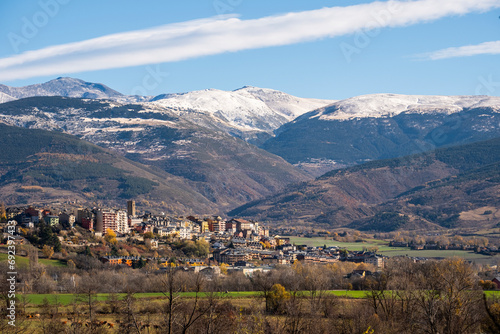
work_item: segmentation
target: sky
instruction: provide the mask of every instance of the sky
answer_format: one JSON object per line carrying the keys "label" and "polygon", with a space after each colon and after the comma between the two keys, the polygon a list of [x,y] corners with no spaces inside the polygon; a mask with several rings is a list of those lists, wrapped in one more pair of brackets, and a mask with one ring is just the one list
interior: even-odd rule
{"label": "sky", "polygon": [[125,0],[1,0],[0,9],[0,83],[12,86],[21,86],[49,81],[62,75],[104,84],[125,94],[154,95],[209,89],[233,90],[247,85],[279,90],[296,96],[330,99],[342,99],[360,95],[379,93],[436,95],[500,95],[500,0],[395,0],[387,1],[307,0],[186,0],[182,1],[148,0],[141,1]]}

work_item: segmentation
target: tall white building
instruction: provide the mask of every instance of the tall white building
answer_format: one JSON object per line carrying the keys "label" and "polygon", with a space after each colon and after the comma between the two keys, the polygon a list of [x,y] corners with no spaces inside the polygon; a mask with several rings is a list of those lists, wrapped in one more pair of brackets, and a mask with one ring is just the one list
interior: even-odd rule
{"label": "tall white building", "polygon": [[128,217],[127,211],[121,210],[117,210],[115,211],[116,215],[117,227],[116,231],[124,234],[129,232]]}
{"label": "tall white building", "polygon": [[98,209],[96,216],[96,224],[95,231],[101,233],[105,234],[107,229],[110,229],[116,232],[123,233],[128,233],[129,229],[128,222],[127,212],[123,210],[112,210]]}

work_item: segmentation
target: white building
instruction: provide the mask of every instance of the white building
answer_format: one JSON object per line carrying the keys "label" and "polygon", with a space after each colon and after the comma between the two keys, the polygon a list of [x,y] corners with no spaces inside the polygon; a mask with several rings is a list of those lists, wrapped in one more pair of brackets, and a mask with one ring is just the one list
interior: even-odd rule
{"label": "white building", "polygon": [[125,234],[129,232],[128,217],[127,211],[123,210],[116,210],[115,212],[116,214],[117,228],[116,230],[117,232]]}
{"label": "white building", "polygon": [[128,233],[129,231],[127,212],[123,210],[112,210],[98,209],[96,216],[96,224],[95,231],[99,233],[106,233],[106,229],[110,229],[116,232],[123,233]]}
{"label": "white building", "polygon": [[179,238],[182,239],[191,239],[192,237],[192,230],[190,228],[182,227],[178,230],[179,234]]}

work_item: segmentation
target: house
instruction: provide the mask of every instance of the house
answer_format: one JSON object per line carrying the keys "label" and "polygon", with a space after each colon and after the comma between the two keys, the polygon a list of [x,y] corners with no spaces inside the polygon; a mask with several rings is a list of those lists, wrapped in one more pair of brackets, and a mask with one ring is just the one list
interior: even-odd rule
{"label": "house", "polygon": [[30,227],[34,226],[34,222],[33,222],[32,218],[34,218],[38,219],[38,217],[32,217],[27,214],[24,212],[22,212],[22,213],[16,216],[15,219],[17,222],[25,227]]}
{"label": "house", "polygon": [[287,245],[285,244],[290,244],[290,238],[282,237],[277,237],[275,238],[276,242],[276,245],[278,246]]}
{"label": "house", "polygon": [[44,218],[45,223],[50,226],[54,226],[59,224],[59,216],[51,215],[45,215]]}
{"label": "house", "polygon": [[251,259],[251,255],[250,255],[244,250],[240,250],[228,248],[227,249],[221,250],[216,250],[213,252],[214,260],[215,260],[219,263],[224,263],[232,265],[237,262],[240,261],[247,261]]}
{"label": "house", "polygon": [[117,232],[122,233],[128,233],[129,229],[128,221],[127,212],[123,210],[108,210],[98,209],[96,216],[96,232],[105,233],[107,229],[110,229]]}
{"label": "house", "polygon": [[498,277],[496,277],[491,281],[496,285],[496,289],[500,289],[500,276],[496,276]]}
{"label": "house", "polygon": [[236,262],[235,262],[233,266],[236,267],[248,267],[252,265],[249,262],[245,261],[238,261]]}
{"label": "house", "polygon": [[143,221],[143,219],[142,218],[130,217],[128,219],[129,228],[130,227],[134,228],[135,226],[140,225]]}
{"label": "house", "polygon": [[192,237],[192,229],[189,227],[182,227],[177,230],[179,238],[182,239],[191,239]]}
{"label": "house", "polygon": [[200,226],[200,233],[205,233],[210,231],[209,229],[209,225],[208,221],[204,220],[202,222],[201,220],[199,224]]}
{"label": "house", "polygon": [[[218,219],[216,220],[210,220],[208,221],[209,229],[212,232],[217,233],[221,233],[225,232],[226,228],[226,223],[223,221]],[[219,216],[218,218],[220,218]]]}
{"label": "house", "polygon": [[354,279],[359,278],[363,278],[367,276],[371,276],[372,275],[371,271],[359,270],[354,270],[346,276],[348,277],[346,278],[352,278]]}
{"label": "house", "polygon": [[262,260],[264,264],[269,265],[274,264],[278,264],[285,265],[290,263],[285,257],[281,256],[273,255],[275,256],[264,257]]}
{"label": "house", "polygon": [[262,243],[258,241],[247,242],[247,247],[253,249],[262,250],[264,248]]}
{"label": "house", "polygon": [[259,272],[266,273],[264,272],[268,272],[273,269],[270,267],[254,267],[256,268],[243,267],[242,270],[243,274],[248,277],[252,277],[255,273]]}
{"label": "house", "polygon": [[137,257],[119,257],[105,256],[100,258],[101,262],[105,264],[116,265],[126,265],[130,267],[132,267],[134,261],[135,262],[139,260],[139,258]]}
{"label": "house", "polygon": [[13,242],[16,245],[23,245],[28,243],[26,239],[18,235],[13,236],[9,233],[4,233],[4,238],[8,238],[9,242]]}
{"label": "house", "polygon": [[272,247],[275,247],[276,245],[276,240],[275,238],[267,237],[263,237],[262,236],[261,241],[265,243],[270,243],[268,244]]}
{"label": "house", "polygon": [[275,249],[280,250],[284,252],[291,252],[296,251],[296,246],[294,246],[289,244],[287,245],[283,245],[275,247],[277,248]]}
{"label": "house", "polygon": [[225,230],[233,234],[236,232],[237,226],[236,222],[234,220],[230,220],[225,223]]}
{"label": "house", "polygon": [[69,214],[65,212],[64,212],[59,215],[59,221],[62,225],[67,227],[72,228],[74,227],[76,221],[76,217],[72,214],[71,213]]}
{"label": "house", "polygon": [[88,230],[92,230],[94,227],[94,218],[93,218],[86,217],[81,219],[81,226],[86,229]]}
{"label": "house", "polygon": [[247,240],[243,238],[239,237],[233,237],[231,240],[232,243],[235,248],[239,248],[246,247],[247,245]]}
{"label": "house", "polygon": [[370,264],[375,266],[377,268],[384,268],[384,261],[383,257],[375,255],[371,255],[369,256],[364,258],[364,263]]}
{"label": "house", "polygon": [[112,210],[103,210],[101,209],[97,211],[96,218],[96,224],[95,228],[96,232],[103,233],[108,229],[110,229],[114,231],[117,229],[116,222],[116,215],[114,211]]}
{"label": "house", "polygon": [[218,276],[220,276],[221,272],[220,267],[216,266],[205,266],[201,267],[197,267],[200,268],[199,273],[203,274],[204,276],[208,278],[212,278]]}
{"label": "house", "polygon": [[78,209],[77,212],[76,218],[76,222],[77,222],[83,225],[83,219],[85,219],[92,220],[94,223],[95,221],[95,213],[88,209]]}
{"label": "house", "polygon": [[[237,225],[236,226],[237,233],[245,230],[252,230],[253,228],[253,223],[249,221],[242,219],[231,219],[228,223]],[[235,225],[231,225],[229,226],[233,226]]]}
{"label": "house", "polygon": [[30,206],[26,210],[25,208],[24,212],[27,216],[31,217],[31,221],[36,224],[39,222],[42,216],[42,215],[41,211]]}

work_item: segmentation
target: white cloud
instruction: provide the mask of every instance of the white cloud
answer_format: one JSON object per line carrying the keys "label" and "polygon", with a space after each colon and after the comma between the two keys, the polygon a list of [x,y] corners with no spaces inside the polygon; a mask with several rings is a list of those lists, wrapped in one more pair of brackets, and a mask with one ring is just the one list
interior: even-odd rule
{"label": "white cloud", "polygon": [[53,46],[34,51],[30,51],[11,57],[0,59],[0,81],[5,81],[35,77],[117,68],[178,61],[199,57],[237,51],[275,46],[287,45],[350,34],[363,29],[390,27],[398,27],[430,21],[453,15],[462,15],[476,11],[485,11],[500,7],[500,0],[438,0],[399,1],[391,0],[384,2],[375,2],[345,7],[336,7],[293,13],[250,20],[242,20],[235,17],[227,17],[192,21],[157,27],[150,29],[114,34],[79,42]]}
{"label": "white cloud", "polygon": [[453,58],[474,56],[481,55],[491,55],[500,54],[500,41],[494,41],[490,42],[487,42],[476,45],[472,45],[457,47],[448,48],[429,53],[423,54],[416,57],[424,60],[437,60]]}

